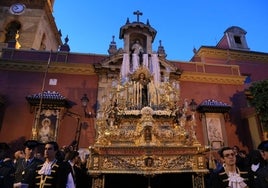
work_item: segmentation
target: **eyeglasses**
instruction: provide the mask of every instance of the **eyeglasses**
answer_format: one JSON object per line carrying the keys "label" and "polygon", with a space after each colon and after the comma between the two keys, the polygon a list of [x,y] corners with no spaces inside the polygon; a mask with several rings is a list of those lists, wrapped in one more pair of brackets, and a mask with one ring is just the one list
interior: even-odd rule
{"label": "eyeglasses", "polygon": [[229,154],[225,154],[224,157],[226,157],[226,158],[231,156],[234,157],[236,155],[233,153],[227,153]]}

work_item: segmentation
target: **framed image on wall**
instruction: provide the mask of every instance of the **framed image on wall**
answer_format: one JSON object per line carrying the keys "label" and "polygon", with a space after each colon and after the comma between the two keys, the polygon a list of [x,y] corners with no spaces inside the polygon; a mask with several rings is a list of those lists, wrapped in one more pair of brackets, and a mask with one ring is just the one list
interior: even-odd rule
{"label": "framed image on wall", "polygon": [[216,117],[210,116],[211,117],[206,117],[206,121],[207,131],[208,140],[212,148],[213,149],[217,149],[221,148],[224,142],[224,140],[222,128],[220,117]]}
{"label": "framed image on wall", "polygon": [[42,143],[45,143],[51,141],[56,141],[57,139],[58,122],[59,116],[59,111],[57,110],[45,109],[41,111],[40,116],[36,118],[37,122],[36,123],[36,136],[38,141]]}

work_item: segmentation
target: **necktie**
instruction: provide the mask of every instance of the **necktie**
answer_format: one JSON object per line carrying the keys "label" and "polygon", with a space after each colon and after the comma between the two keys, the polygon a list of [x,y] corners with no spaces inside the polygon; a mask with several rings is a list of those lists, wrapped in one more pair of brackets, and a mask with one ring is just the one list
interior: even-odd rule
{"label": "necktie", "polygon": [[29,166],[30,162],[30,160],[26,160],[26,167]]}

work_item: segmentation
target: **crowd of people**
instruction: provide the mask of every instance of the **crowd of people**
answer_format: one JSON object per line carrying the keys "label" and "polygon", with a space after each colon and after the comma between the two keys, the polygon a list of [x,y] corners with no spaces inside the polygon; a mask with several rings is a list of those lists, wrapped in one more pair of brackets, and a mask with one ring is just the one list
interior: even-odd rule
{"label": "crowd of people", "polygon": [[[10,154],[8,144],[4,143],[0,143],[0,188],[21,188],[25,187],[32,188],[82,188],[91,187],[90,176],[87,174],[86,161],[81,161],[79,154],[79,152],[70,148],[59,148],[58,143],[53,141],[47,142],[44,146],[44,151],[43,155],[38,155],[37,150],[39,143],[34,140],[29,140],[24,143],[25,148],[14,153],[13,158]],[[257,149],[252,150],[247,153],[236,146],[232,147],[222,147],[218,152],[219,159],[218,164],[213,167],[215,168],[210,168],[209,176],[206,177],[206,188],[268,188],[268,140],[260,143]]]}
{"label": "crowd of people", "polygon": [[72,147],[59,148],[58,142],[50,141],[44,144],[44,152],[42,156],[37,152],[39,145],[41,144],[34,140],[29,140],[24,143],[24,150],[17,150],[12,157],[10,153],[10,148],[7,143],[0,143],[0,187],[3,188],[48,188],[46,187],[55,188],[82,188],[91,187],[90,177],[87,173],[86,162],[81,160],[78,151],[72,149]]}
{"label": "crowd of people", "polygon": [[240,150],[238,146],[229,147],[225,146],[218,150],[219,161],[217,159],[217,165],[210,169],[210,172],[206,178],[206,188],[268,188],[268,140],[260,143],[257,149],[250,150],[248,153],[243,150]]}

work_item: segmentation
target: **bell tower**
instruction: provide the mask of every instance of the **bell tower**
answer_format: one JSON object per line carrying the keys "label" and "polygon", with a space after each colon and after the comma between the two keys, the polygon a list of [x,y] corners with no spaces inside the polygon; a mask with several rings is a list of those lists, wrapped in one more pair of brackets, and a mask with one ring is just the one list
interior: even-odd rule
{"label": "bell tower", "polygon": [[0,3],[0,49],[7,47],[20,49],[43,50],[51,50],[56,51],[62,43],[61,38],[61,34],[57,28],[53,15],[53,10],[54,0],[30,0],[32,1],[24,0],[1,0]]}

